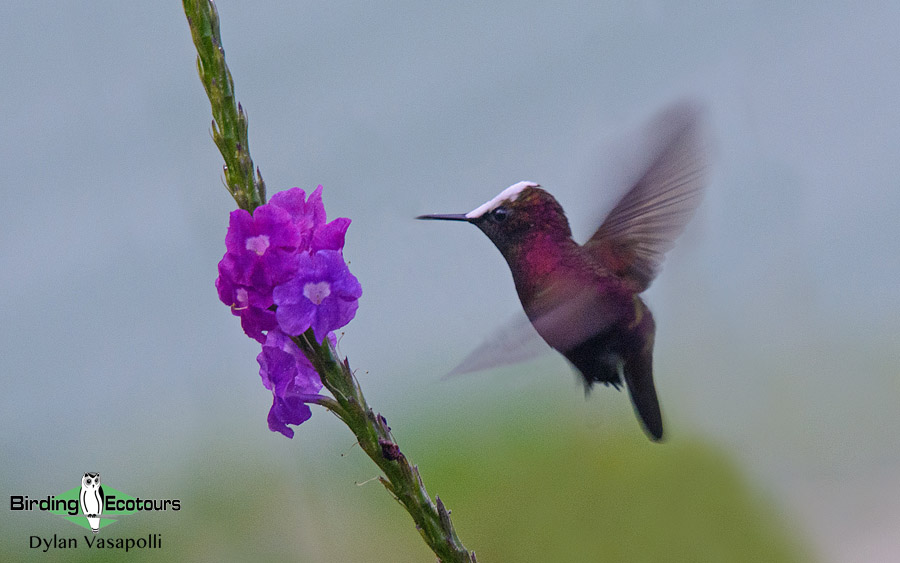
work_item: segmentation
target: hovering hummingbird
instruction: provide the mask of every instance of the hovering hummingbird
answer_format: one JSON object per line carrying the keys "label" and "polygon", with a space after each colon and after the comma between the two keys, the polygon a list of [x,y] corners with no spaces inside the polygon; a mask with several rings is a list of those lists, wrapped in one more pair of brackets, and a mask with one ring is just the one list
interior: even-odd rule
{"label": "hovering hummingbird", "polygon": [[651,123],[647,163],[636,181],[604,219],[597,231],[582,245],[575,243],[564,211],[555,198],[536,183],[524,181],[508,187],[491,200],[465,214],[423,215],[416,219],[463,221],[475,225],[494,243],[508,263],[525,314],[543,340],[569,360],[582,375],[587,393],[596,382],[616,387],[626,384],[638,416],[650,438],[658,442],[663,436],[663,421],[653,381],[652,358],[655,330],[654,318],[639,294],[646,290],[656,276],[664,256],[693,214],[700,200],[705,182],[706,162],[699,107],[690,103],[678,103],[665,110]]}

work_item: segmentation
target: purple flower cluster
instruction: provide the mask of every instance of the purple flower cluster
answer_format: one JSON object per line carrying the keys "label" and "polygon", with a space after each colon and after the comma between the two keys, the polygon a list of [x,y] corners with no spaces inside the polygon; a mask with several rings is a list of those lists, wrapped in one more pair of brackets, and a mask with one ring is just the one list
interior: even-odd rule
{"label": "purple flower cluster", "polygon": [[297,425],[308,419],[311,414],[306,402],[322,388],[318,374],[289,336],[301,335],[311,328],[319,344],[354,318],[362,291],[359,282],[350,272],[342,256],[345,234],[351,221],[345,217],[327,222],[322,197],[322,185],[307,197],[303,189],[295,188],[275,194],[267,204],[257,207],[252,215],[242,208],[232,212],[226,239],[226,253],[219,263],[216,284],[220,300],[231,307],[233,314],[240,317],[245,334],[264,345],[258,358],[263,385],[273,393],[273,404],[268,417],[270,429],[292,438],[294,432],[287,425]]}

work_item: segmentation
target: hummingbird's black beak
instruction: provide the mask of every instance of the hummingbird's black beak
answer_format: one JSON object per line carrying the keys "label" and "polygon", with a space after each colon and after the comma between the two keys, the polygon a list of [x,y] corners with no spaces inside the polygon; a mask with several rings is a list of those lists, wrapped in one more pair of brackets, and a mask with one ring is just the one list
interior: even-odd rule
{"label": "hummingbird's black beak", "polygon": [[416,219],[425,220],[438,220],[459,221],[470,222],[471,220],[464,214],[431,214],[427,215],[423,215],[416,217]]}

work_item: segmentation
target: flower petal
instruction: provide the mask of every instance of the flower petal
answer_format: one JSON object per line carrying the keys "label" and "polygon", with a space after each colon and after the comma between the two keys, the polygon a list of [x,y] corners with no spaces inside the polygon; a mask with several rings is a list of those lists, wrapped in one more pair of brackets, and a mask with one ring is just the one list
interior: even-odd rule
{"label": "flower petal", "polygon": [[283,305],[279,304],[276,313],[276,317],[279,327],[287,334],[296,336],[304,333],[313,323],[315,316],[316,308],[313,303],[302,297],[300,302]]}
{"label": "flower petal", "polygon": [[346,269],[346,274],[331,283],[332,291],[336,294],[347,300],[360,298],[362,294],[362,288],[357,278]]}
{"label": "flower petal", "polygon": [[288,428],[287,424],[298,425],[308,420],[311,416],[311,409],[299,397],[289,396],[284,398],[275,396],[267,418],[269,429],[274,432],[279,432],[289,438],[293,437],[294,433],[293,429]]}
{"label": "flower petal", "polygon": [[330,331],[347,323],[340,323],[340,311],[337,305],[337,300],[333,298],[328,298],[321,303],[316,309],[315,317],[312,323],[315,338],[317,342],[321,344]]}
{"label": "flower petal", "polygon": [[344,246],[346,232],[351,222],[349,218],[337,218],[329,223],[323,225],[315,231],[311,244],[311,249],[313,252],[324,249],[337,250],[341,250]]}
{"label": "flower petal", "polygon": [[270,331],[278,326],[275,313],[271,311],[250,306],[246,309],[239,311],[236,310],[233,312],[241,318],[241,325],[245,333],[248,336],[261,343],[266,339],[265,331]]}

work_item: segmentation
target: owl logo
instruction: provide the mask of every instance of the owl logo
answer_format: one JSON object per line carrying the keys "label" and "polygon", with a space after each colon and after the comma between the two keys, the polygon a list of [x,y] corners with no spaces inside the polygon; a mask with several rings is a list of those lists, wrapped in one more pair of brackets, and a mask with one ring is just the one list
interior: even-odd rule
{"label": "owl logo", "polygon": [[100,477],[99,473],[85,473],[82,479],[80,495],[79,497],[82,511],[88,522],[94,534],[98,533],[100,525],[100,517],[104,502],[104,495],[102,486],[100,484]]}

